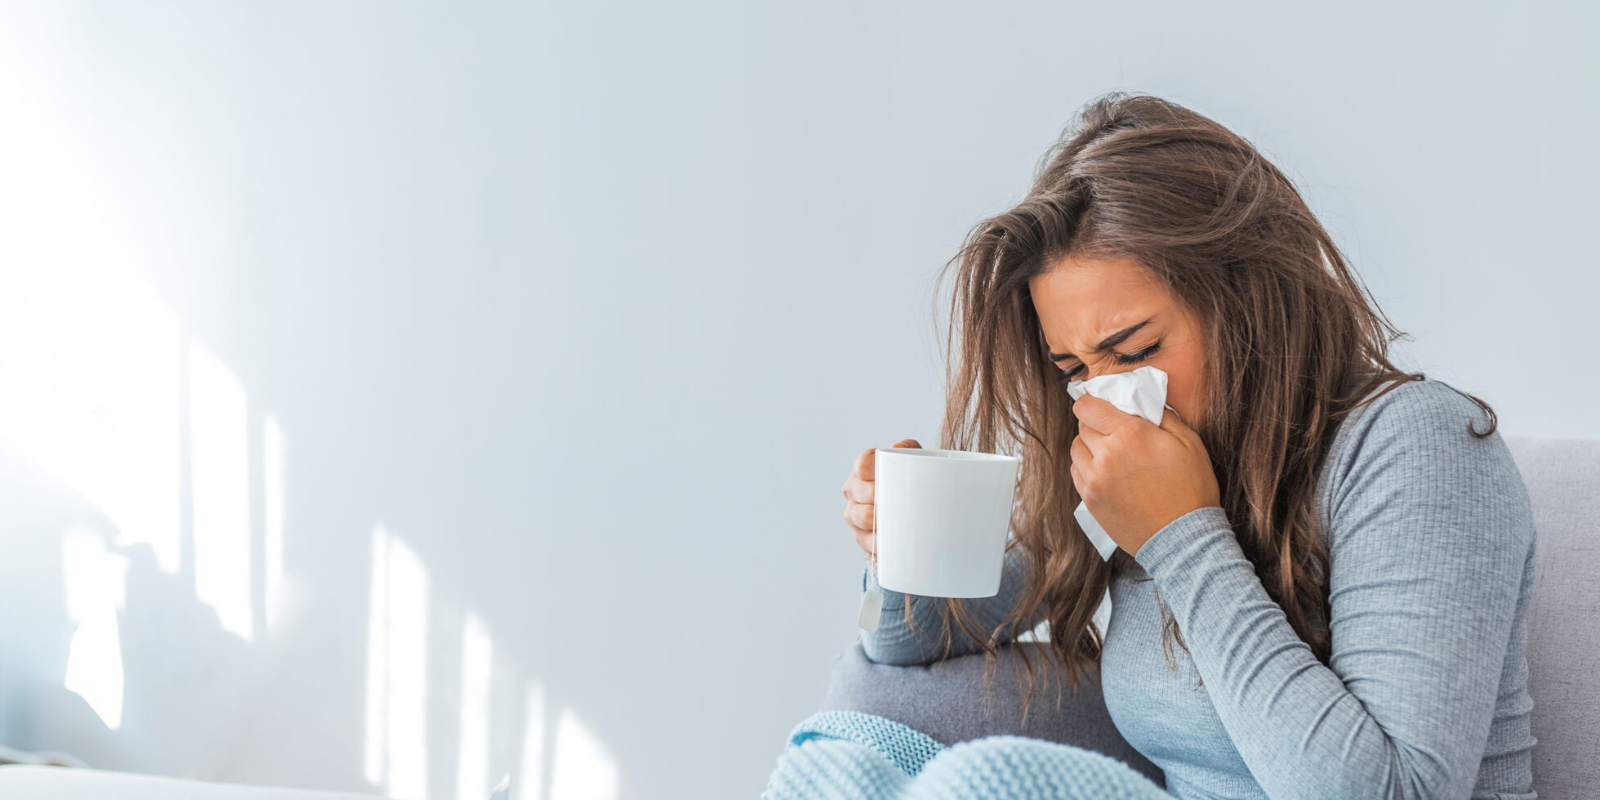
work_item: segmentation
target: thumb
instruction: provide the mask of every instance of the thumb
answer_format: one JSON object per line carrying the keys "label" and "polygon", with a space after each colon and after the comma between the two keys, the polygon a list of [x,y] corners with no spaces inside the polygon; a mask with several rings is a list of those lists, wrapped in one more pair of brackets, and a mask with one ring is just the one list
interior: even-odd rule
{"label": "thumb", "polygon": [[914,439],[904,439],[890,446],[896,448],[908,447],[920,449],[921,447],[919,443]]}
{"label": "thumb", "polygon": [[1192,441],[1197,439],[1197,435],[1192,428],[1183,421],[1176,409],[1169,405],[1166,405],[1159,427],[1186,441]]}

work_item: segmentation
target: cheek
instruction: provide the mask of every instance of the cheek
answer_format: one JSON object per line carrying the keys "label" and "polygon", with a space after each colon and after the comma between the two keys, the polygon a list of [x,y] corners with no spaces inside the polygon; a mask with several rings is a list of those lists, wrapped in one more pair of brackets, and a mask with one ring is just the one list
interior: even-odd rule
{"label": "cheek", "polygon": [[1174,364],[1169,372],[1168,398],[1167,403],[1177,409],[1183,420],[1192,425],[1203,413],[1205,401],[1203,364],[1185,362],[1180,364]]}

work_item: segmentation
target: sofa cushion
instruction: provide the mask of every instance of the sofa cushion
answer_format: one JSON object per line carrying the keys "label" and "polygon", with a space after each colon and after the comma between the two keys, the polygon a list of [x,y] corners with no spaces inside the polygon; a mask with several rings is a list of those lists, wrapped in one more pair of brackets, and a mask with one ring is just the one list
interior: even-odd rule
{"label": "sofa cushion", "polygon": [[1528,620],[1529,691],[1534,701],[1530,724],[1536,742],[1532,756],[1535,789],[1543,800],[1561,800],[1600,797],[1600,578],[1600,442],[1505,436],[1529,492],[1537,529],[1535,584]]}

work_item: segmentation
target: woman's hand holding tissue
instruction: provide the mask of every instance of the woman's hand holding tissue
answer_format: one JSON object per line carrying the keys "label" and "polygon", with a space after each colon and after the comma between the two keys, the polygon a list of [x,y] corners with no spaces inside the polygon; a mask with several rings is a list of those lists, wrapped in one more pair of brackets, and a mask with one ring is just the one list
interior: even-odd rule
{"label": "woman's hand holding tissue", "polygon": [[1072,403],[1081,430],[1071,445],[1071,477],[1088,510],[1120,548],[1133,555],[1165,525],[1196,509],[1220,505],[1220,491],[1210,460],[1199,435],[1168,406],[1158,427],[1139,415],[1127,414],[1108,401],[1086,393]]}

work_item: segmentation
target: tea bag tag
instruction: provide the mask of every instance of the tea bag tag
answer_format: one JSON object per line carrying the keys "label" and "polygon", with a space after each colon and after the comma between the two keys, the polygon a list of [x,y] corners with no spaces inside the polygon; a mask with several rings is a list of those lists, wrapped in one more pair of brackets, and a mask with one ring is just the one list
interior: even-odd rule
{"label": "tea bag tag", "polygon": [[858,617],[858,628],[865,633],[876,631],[879,625],[883,602],[883,596],[878,584],[877,575],[876,550],[878,545],[877,532],[877,519],[874,513],[872,528],[872,538],[873,550],[868,557],[869,567],[867,577],[867,586],[862,597]]}
{"label": "tea bag tag", "polygon": [[858,627],[865,632],[871,632],[876,631],[879,625],[883,603],[883,593],[879,590],[876,578],[876,567],[869,568],[868,577],[868,586],[862,596],[858,620]]}

